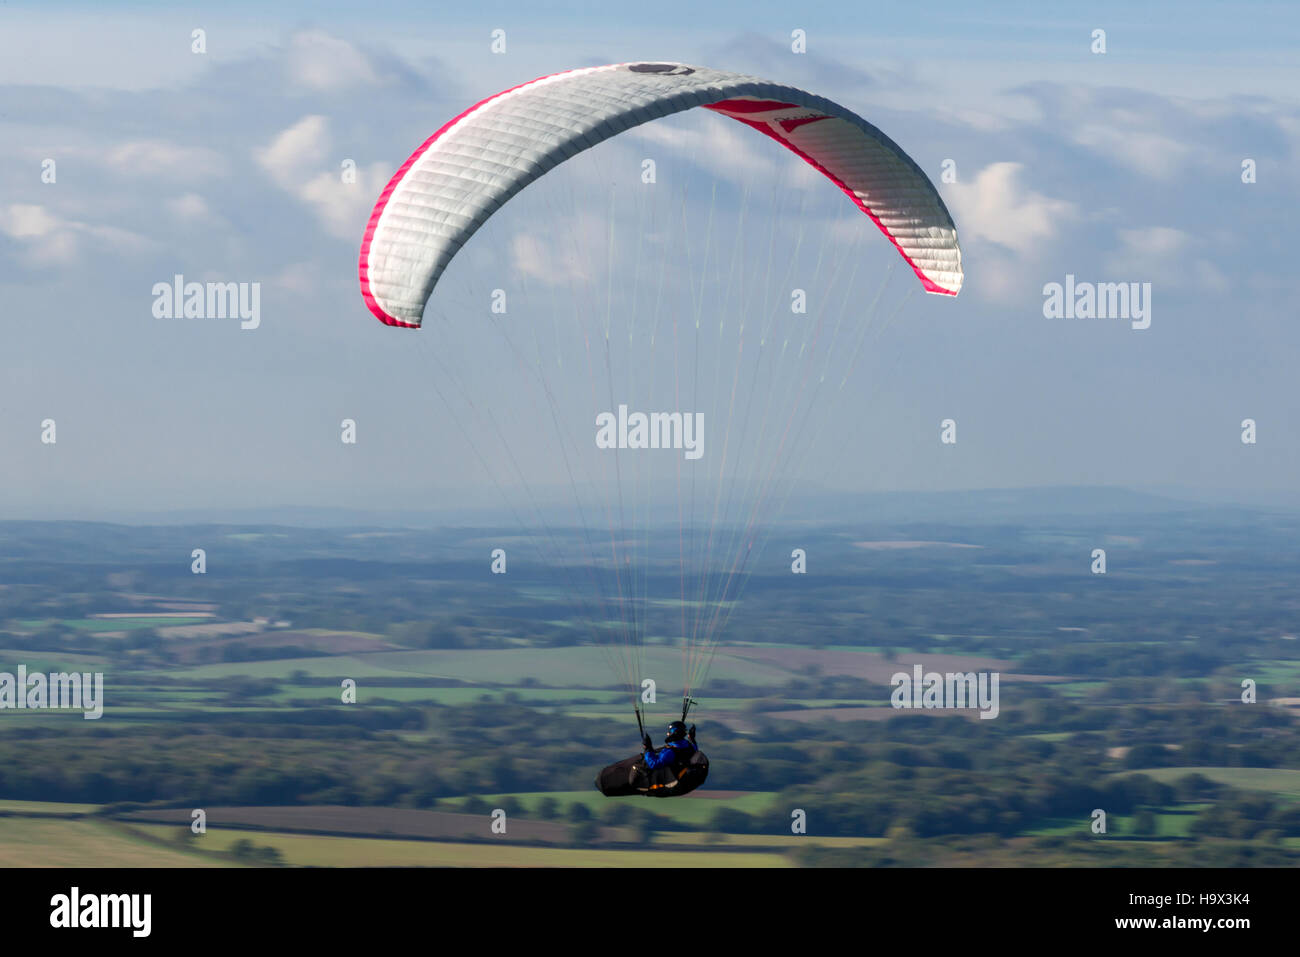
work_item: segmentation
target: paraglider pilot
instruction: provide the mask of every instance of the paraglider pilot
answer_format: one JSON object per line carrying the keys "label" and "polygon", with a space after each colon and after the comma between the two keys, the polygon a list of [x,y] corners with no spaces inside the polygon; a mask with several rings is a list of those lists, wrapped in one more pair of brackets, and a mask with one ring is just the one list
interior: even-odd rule
{"label": "paraglider pilot", "polygon": [[688,763],[698,749],[695,742],[696,732],[695,726],[691,725],[689,730],[683,721],[674,721],[668,726],[664,748],[654,749],[650,734],[645,734],[643,740],[644,749],[643,766],[648,772],[661,768],[678,768]]}
{"label": "paraglider pilot", "polygon": [[668,725],[663,747],[655,748],[649,735],[642,730],[643,751],[607,767],[596,775],[595,788],[608,797],[639,795],[664,798],[688,794],[703,784],[708,775],[709,761],[696,744],[696,730],[693,724],[688,729],[684,718]]}

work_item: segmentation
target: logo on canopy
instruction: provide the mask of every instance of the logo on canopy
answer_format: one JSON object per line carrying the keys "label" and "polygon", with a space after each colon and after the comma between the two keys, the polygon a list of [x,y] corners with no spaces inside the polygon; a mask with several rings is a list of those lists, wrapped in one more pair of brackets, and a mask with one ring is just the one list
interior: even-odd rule
{"label": "logo on canopy", "polygon": [[679,64],[669,63],[637,63],[628,65],[629,71],[640,73],[679,76],[689,75],[695,72],[693,68]]}

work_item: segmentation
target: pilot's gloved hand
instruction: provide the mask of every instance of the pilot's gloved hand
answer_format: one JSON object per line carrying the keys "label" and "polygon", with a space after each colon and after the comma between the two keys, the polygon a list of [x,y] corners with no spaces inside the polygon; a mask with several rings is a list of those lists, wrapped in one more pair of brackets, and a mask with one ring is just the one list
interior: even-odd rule
{"label": "pilot's gloved hand", "polygon": [[645,750],[648,751],[652,750],[653,748],[652,740],[649,734],[645,734],[643,738],[643,745]]}
{"label": "pilot's gloved hand", "polygon": [[694,743],[696,738],[696,727],[693,723],[688,730],[688,737],[691,742]]}

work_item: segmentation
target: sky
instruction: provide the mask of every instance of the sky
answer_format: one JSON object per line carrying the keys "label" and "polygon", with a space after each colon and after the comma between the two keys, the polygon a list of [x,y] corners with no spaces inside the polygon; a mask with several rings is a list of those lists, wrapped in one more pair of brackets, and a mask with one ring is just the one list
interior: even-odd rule
{"label": "sky", "polygon": [[[913,295],[826,419],[800,465],[812,486],[856,491],[1085,486],[1184,489],[1246,504],[1294,491],[1300,470],[1300,395],[1293,375],[1300,342],[1293,282],[1300,187],[1300,14],[1289,4],[861,4],[333,3],[47,3],[0,6],[0,517],[95,518],[126,511],[290,505],[357,508],[481,501],[489,484],[510,491],[517,477],[480,454],[439,392],[458,371],[539,486],[556,480],[557,461],[528,424],[529,395],[487,353],[493,337],[470,326],[455,355],[434,330],[392,331],[373,321],[357,293],[356,254],[372,206],[394,169],[443,122],[489,94],[564,68],[641,59],[675,60],[760,76],[810,90],[849,106],[896,140],[935,182],[959,228],[967,283],[957,300]],[[844,228],[847,200],[770,142],[703,114],[670,118],[625,134],[529,187],[472,240],[433,305],[447,322],[482,289],[522,286],[561,244],[599,247],[608,215],[622,238],[638,236],[637,214],[615,199],[644,156],[656,156],[664,179],[660,210],[717,195],[718,220],[781,239]],[[260,283],[261,323],[155,318],[153,288],[179,273],[189,280]],[[1150,284],[1150,324],[1045,316],[1045,286],[1077,282]],[[609,274],[575,266],[563,287],[547,290],[552,309]],[[688,268],[665,282],[668,309],[690,309]],[[872,269],[891,253],[881,236],[852,239]],[[620,283],[613,312],[634,310],[638,292]],[[940,422],[957,422],[957,444],[940,444]],[[356,444],[340,442],[341,420],[357,422]],[[1256,442],[1242,443],[1244,419],[1256,421]],[[505,31],[505,53],[491,51],[494,30]],[[806,53],[791,49],[794,30],[806,35]],[[193,30],[204,30],[205,51],[193,52]],[[796,213],[781,196],[809,197]]]}

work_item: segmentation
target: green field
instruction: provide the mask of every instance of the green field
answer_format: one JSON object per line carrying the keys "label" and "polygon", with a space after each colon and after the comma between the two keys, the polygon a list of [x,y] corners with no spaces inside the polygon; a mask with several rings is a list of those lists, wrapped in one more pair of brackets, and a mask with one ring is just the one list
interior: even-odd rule
{"label": "green field", "polygon": [[[623,800],[633,806],[692,825],[705,825],[718,809],[726,808],[752,814],[764,813],[768,810],[776,792],[750,792],[739,794],[732,792],[725,800],[705,796],[707,792],[702,788],[697,794],[675,799],[629,798]],[[584,805],[594,813],[610,806],[610,800],[593,790],[483,795],[481,799],[494,806],[511,797],[519,801],[526,811],[532,812],[542,800],[549,797],[558,803],[562,809],[575,802]],[[453,810],[469,798],[447,798],[439,801],[438,808],[442,810]],[[786,817],[779,817],[774,825],[774,829],[788,827]]]}
{"label": "green field", "polygon": [[808,845],[842,848],[856,848],[875,847],[888,843],[888,838],[858,837],[844,837],[787,834],[723,834],[701,833],[657,832],[654,837],[655,843],[691,846],[696,845],[707,847],[712,846],[743,848],[765,848],[782,851]]}
{"label": "green field", "polygon": [[[1198,812],[1209,806],[1204,804],[1187,804],[1169,808],[1154,808],[1155,825],[1152,833],[1140,836],[1144,838],[1185,838],[1190,836],[1190,828]],[[1084,817],[1079,819],[1057,818],[1028,829],[1023,832],[1026,836],[1063,836],[1086,835],[1091,836],[1091,818]],[[1095,835],[1099,838],[1108,837],[1135,838],[1135,831],[1135,817],[1131,815],[1110,815],[1107,820],[1108,835]]]}
{"label": "green field", "polygon": [[[338,867],[372,866],[503,867],[788,867],[788,861],[780,854],[759,852],[618,850],[536,847],[490,843],[461,843],[373,838],[335,837],[212,829],[196,839],[196,848],[225,852],[239,839],[251,840],[254,845],[276,847],[286,864],[297,866]],[[166,825],[136,825],[133,829],[165,841],[173,840],[179,828]]]}
{"label": "green field", "polygon": [[[145,628],[211,623],[212,619],[207,617],[199,618],[181,615],[157,615],[125,618],[103,619],[64,619],[56,622],[64,626],[90,632],[105,632],[124,631]],[[32,629],[47,627],[52,622],[44,620],[27,620],[18,622],[22,627]]]}
{"label": "green field", "polygon": [[225,866],[226,862],[188,853],[158,844],[110,822],[90,819],[62,820],[52,818],[0,817],[0,867],[38,866],[49,867],[94,867],[99,868]]}
{"label": "green field", "polygon": [[99,805],[85,804],[8,800],[0,800],[0,813],[22,814],[33,814],[45,816],[78,816],[92,813],[99,809]]}
{"label": "green field", "polygon": [[[629,700],[626,693],[598,690],[503,688],[481,686],[457,687],[367,686],[363,683],[358,686],[358,702],[385,699],[403,702],[433,702],[445,705],[465,705],[483,700],[504,701],[508,694],[520,704],[547,707],[567,704],[577,700],[612,705]],[[303,686],[286,686],[276,693],[267,696],[266,700],[284,703],[294,700],[318,701],[331,704],[339,702],[340,688],[331,685]]]}
{"label": "green field", "polygon": [[1052,685],[1054,690],[1068,697],[1075,698],[1083,698],[1089,696],[1093,691],[1106,685],[1106,681],[1096,680],[1080,680],[1056,683]]}
{"label": "green field", "polygon": [[[97,806],[23,801],[0,802],[0,819],[0,866],[73,865],[96,867],[177,866],[236,866],[237,862],[224,857],[238,840],[250,841],[255,847],[274,847],[288,866],[467,866],[754,867],[789,866],[784,852],[805,845],[848,848],[877,846],[886,842],[883,838],[805,836],[779,832],[771,834],[720,834],[668,831],[654,833],[649,850],[539,847],[505,843],[481,843],[310,835],[236,828],[211,828],[185,848],[178,843],[183,826],[78,818],[97,810]],[[769,803],[772,794],[757,792],[726,801],[687,799],[672,802],[679,820],[703,823],[715,808],[728,807],[757,812]],[[603,799],[587,792],[514,794],[527,807],[550,795],[565,805],[575,800],[599,808]],[[492,795],[487,801],[498,802],[507,795]],[[654,802],[661,810],[668,802]]]}
{"label": "green field", "polygon": [[[208,679],[242,675],[257,677],[287,677],[297,669],[314,676],[364,677],[413,675],[498,684],[517,684],[529,678],[543,685],[562,688],[606,688],[617,683],[602,649],[596,645],[547,649],[529,648],[480,650],[447,650],[380,652],[371,654],[248,662],[225,662],[168,671],[168,677],[183,679]],[[725,671],[731,679],[757,685],[778,685],[790,679],[789,671],[756,662],[729,658]],[[645,649],[640,657],[647,672],[672,676],[681,674],[681,654],[679,649]]]}
{"label": "green field", "polygon": [[1274,696],[1287,697],[1296,695],[1300,690],[1300,661],[1263,661],[1254,660],[1238,665],[1233,673],[1249,676],[1256,678],[1260,685],[1261,700]]}
{"label": "green field", "polygon": [[1198,774],[1220,784],[1239,789],[1268,792],[1291,799],[1300,799],[1300,770],[1254,768],[1204,767],[1153,768],[1123,773],[1130,774],[1142,774],[1164,783],[1173,783],[1187,775]]}
{"label": "green field", "polygon": [[43,650],[5,649],[4,656],[11,661],[19,661],[25,665],[29,675],[39,672],[66,671],[105,671],[107,662],[106,657],[73,653],[53,652]]}

